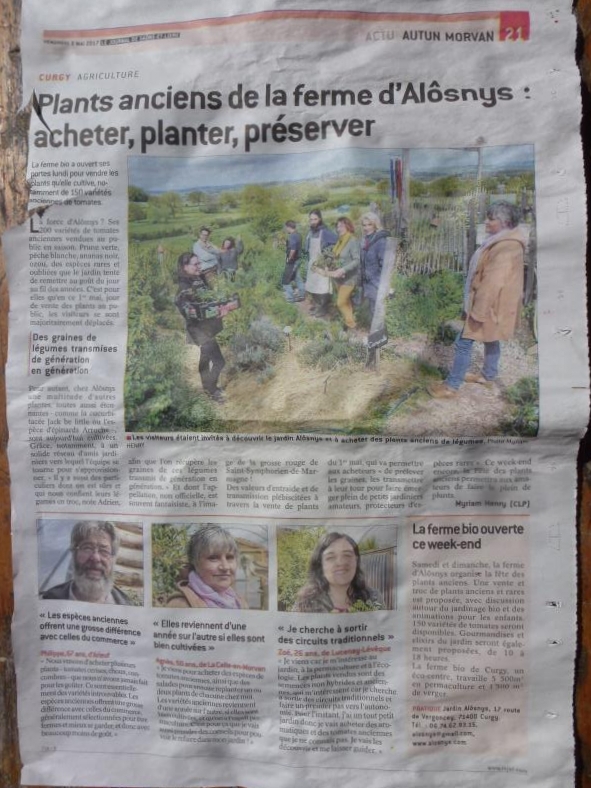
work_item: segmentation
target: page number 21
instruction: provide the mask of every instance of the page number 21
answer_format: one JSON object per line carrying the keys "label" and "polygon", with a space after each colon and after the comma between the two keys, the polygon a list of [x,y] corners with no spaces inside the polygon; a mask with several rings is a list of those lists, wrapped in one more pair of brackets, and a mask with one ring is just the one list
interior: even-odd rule
{"label": "page number 21", "polygon": [[521,41],[525,40],[523,34],[523,27],[504,27],[502,39],[510,41]]}

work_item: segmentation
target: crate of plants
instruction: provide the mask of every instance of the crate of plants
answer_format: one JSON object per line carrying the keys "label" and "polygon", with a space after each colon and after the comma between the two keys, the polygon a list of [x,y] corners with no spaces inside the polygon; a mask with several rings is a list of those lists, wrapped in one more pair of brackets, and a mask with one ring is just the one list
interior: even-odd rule
{"label": "crate of plants", "polygon": [[213,297],[210,296],[207,300],[200,301],[195,304],[197,315],[197,319],[205,319],[219,317],[223,317],[230,312],[240,308],[241,305],[239,295],[235,293],[231,296]]}
{"label": "crate of plants", "polygon": [[229,294],[209,289],[194,287],[187,291],[184,299],[183,310],[187,316],[194,320],[203,320],[212,318],[223,317],[241,306],[239,295],[237,293]]}

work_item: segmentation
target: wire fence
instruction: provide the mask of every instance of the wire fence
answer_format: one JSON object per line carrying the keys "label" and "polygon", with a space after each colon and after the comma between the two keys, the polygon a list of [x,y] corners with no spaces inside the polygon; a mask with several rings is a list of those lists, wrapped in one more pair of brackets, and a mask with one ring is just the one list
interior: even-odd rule
{"label": "wire fence", "polygon": [[535,214],[533,210],[533,193],[525,190],[519,195],[479,193],[457,197],[426,197],[412,198],[409,203],[406,231],[403,235],[398,254],[397,272],[406,275],[418,274],[431,275],[440,271],[466,273],[470,258],[478,245],[483,239],[483,225],[488,205],[503,198],[519,205],[524,221],[522,225],[530,239],[526,255],[526,304],[533,296],[535,273]]}
{"label": "wire fence", "polygon": [[395,558],[396,552],[394,547],[387,547],[361,553],[361,567],[369,586],[377,590],[383,600],[385,609],[391,610],[396,609],[396,587]]}

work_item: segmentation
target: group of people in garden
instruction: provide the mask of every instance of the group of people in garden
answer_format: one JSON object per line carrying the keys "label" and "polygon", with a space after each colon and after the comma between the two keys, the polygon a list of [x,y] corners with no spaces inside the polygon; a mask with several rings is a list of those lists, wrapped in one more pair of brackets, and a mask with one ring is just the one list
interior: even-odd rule
{"label": "group of people in garden", "polygon": [[[491,203],[486,215],[485,239],[470,258],[465,282],[462,315],[464,323],[456,338],[454,359],[447,379],[427,389],[433,398],[453,399],[464,382],[490,387],[498,376],[502,342],[511,339],[519,326],[523,292],[526,239],[519,226],[519,209],[506,200]],[[374,316],[387,246],[388,232],[383,229],[379,216],[374,212],[365,213],[361,218],[361,239],[356,238],[354,225],[348,217],[342,216],[336,220],[336,234],[324,224],[320,210],[312,210],[309,215],[309,231],[303,243],[294,221],[287,221],[286,263],[282,283],[287,301],[303,300],[307,293],[313,302],[310,313],[318,317],[326,317],[335,291],[337,307],[342,317],[345,330],[356,331],[356,323],[352,303],[353,292],[358,288],[368,305],[371,322]],[[484,362],[481,371],[470,372],[473,345],[476,340],[484,344]],[[307,258],[306,278],[299,272],[303,252]]]}
{"label": "group of people in garden", "polygon": [[[335,223],[335,232],[325,225],[320,209],[309,213],[309,230],[303,242],[294,220],[286,222],[286,261],[282,279],[282,284],[286,300],[290,302],[304,301],[307,293],[312,304],[310,314],[317,317],[327,317],[335,292],[337,307],[342,318],[344,330],[355,332],[357,328],[352,299],[356,290],[361,293],[367,302],[371,321],[373,317],[389,233],[383,229],[379,214],[367,211],[361,218],[362,240],[357,238],[352,220],[346,216],[340,216]],[[302,271],[304,257],[306,261],[305,280]]]}
{"label": "group of people in garden", "polygon": [[[465,381],[490,387],[498,375],[502,341],[511,339],[519,324],[522,301],[526,239],[519,227],[519,211],[513,204],[503,200],[491,204],[486,216],[484,241],[476,250],[469,263],[465,284],[463,310],[464,323],[456,339],[454,360],[447,380],[429,388],[429,394],[438,399],[454,398]],[[348,216],[337,217],[334,231],[324,223],[321,211],[314,209],[308,215],[308,232],[303,240],[295,221],[289,219],[284,226],[286,233],[285,264],[281,281],[285,299],[290,302],[309,300],[311,315],[320,318],[328,316],[334,294],[344,330],[354,337],[359,335],[353,305],[354,293],[358,293],[367,303],[370,325],[374,317],[390,233],[383,228],[379,215],[372,210],[361,216],[361,238],[357,237],[354,225]],[[179,256],[177,274],[179,289],[175,302],[185,318],[189,339],[200,347],[199,371],[204,391],[215,401],[222,402],[225,397],[217,382],[225,362],[215,336],[223,329],[222,316],[205,317],[192,306],[191,292],[211,289],[216,278],[223,275],[233,282],[243,248],[240,239],[226,238],[219,249],[210,242],[210,229],[203,227],[191,251]],[[475,341],[484,342],[484,364],[479,372],[470,372],[472,348]]]}

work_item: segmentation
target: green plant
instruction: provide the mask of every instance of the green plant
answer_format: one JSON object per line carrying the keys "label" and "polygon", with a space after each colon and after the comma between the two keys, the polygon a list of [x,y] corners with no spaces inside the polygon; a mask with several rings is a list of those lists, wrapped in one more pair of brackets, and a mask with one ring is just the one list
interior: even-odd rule
{"label": "green plant", "polygon": [[229,366],[229,372],[234,373],[238,371],[255,371],[267,373],[272,361],[276,355],[283,347],[285,339],[282,331],[277,328],[268,317],[262,317],[253,321],[246,332],[234,335],[230,342],[230,347],[232,354],[232,360]]}
{"label": "green plant", "polygon": [[458,333],[458,329],[454,327],[453,323],[447,322],[449,323],[442,323],[439,327],[438,331],[437,336],[438,341],[443,345],[449,346],[454,343]]}
{"label": "green plant", "polygon": [[342,339],[334,338],[330,335],[325,335],[308,343],[300,352],[300,358],[307,364],[327,371],[345,365],[364,362],[367,354],[366,348],[358,344],[351,344]]}
{"label": "green plant", "polygon": [[257,375],[257,382],[262,385],[268,382],[274,378],[276,374],[275,370],[272,366],[268,366]]}
{"label": "green plant", "polygon": [[169,524],[154,523],[151,530],[152,536],[152,605],[161,606],[165,605],[169,597],[174,593],[181,568],[186,562],[186,547],[189,537],[189,526],[177,526]]}
{"label": "green plant", "polygon": [[147,211],[145,207],[137,202],[130,202],[128,208],[128,216],[130,222],[141,221],[145,220],[147,217]]}
{"label": "green plant", "polygon": [[284,187],[274,186],[248,185],[242,191],[240,197],[240,203],[243,214],[249,218],[254,235],[263,241],[271,237],[272,235],[294,211],[294,205],[290,199],[288,191]]}
{"label": "green plant", "polygon": [[171,431],[178,430],[213,431],[218,427],[216,413],[211,403],[204,393],[197,391],[187,378],[184,360],[184,346],[177,336],[164,337],[154,332],[148,336],[129,345],[124,391],[125,401],[126,429],[134,431]]}
{"label": "green plant", "polygon": [[463,283],[461,274],[445,270],[429,275],[414,274],[409,276],[397,274],[392,279],[393,296],[388,300],[386,311],[386,324],[389,334],[393,336],[408,336],[414,333],[424,333],[435,339],[441,325],[447,321],[458,318],[463,299]]}
{"label": "green plant", "polygon": [[378,610],[382,609],[382,605],[374,603],[370,600],[366,601],[359,599],[354,604],[349,607],[349,612],[369,612]]}
{"label": "green plant", "polygon": [[147,202],[149,198],[149,194],[142,188],[131,185],[128,188],[128,197],[129,201],[134,202]]}
{"label": "green plant", "polygon": [[[164,221],[160,223],[151,221],[149,225],[138,227],[131,224],[129,231],[129,237],[130,241],[142,242],[143,241],[156,241],[162,238],[171,238],[183,235],[192,236],[190,228],[185,225],[174,225],[168,221]],[[130,221],[134,220],[130,216]]]}
{"label": "green plant", "polygon": [[304,193],[300,204],[303,209],[316,208],[321,207],[328,201],[330,194],[326,189],[312,187]]}
{"label": "green plant", "polygon": [[298,593],[305,583],[307,577],[310,557],[319,540],[326,532],[325,527],[319,527],[290,530],[278,530],[277,537],[277,569],[278,591],[278,609],[284,611],[291,611]]}
{"label": "green plant", "polygon": [[536,437],[539,426],[539,384],[537,378],[529,377],[523,377],[505,391],[505,396],[512,407],[509,417],[502,422],[501,429],[504,434],[515,435],[526,437]]}
{"label": "green plant", "polygon": [[361,541],[358,542],[358,548],[360,553],[376,550],[380,547],[376,538],[372,536],[368,537],[364,537]]}

